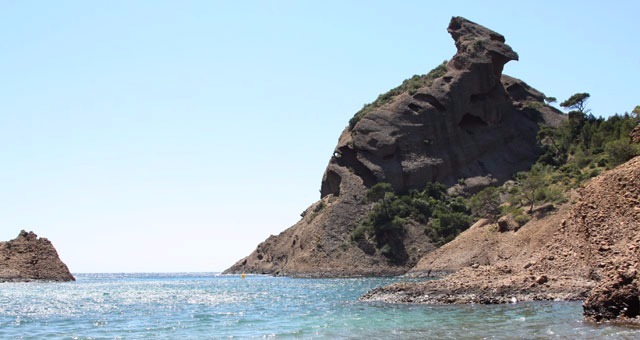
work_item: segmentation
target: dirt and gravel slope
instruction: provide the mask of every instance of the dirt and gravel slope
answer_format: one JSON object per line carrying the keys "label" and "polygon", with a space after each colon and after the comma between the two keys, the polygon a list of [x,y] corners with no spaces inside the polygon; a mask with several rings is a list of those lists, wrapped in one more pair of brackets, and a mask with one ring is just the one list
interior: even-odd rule
{"label": "dirt and gravel slope", "polygon": [[376,289],[366,294],[362,299],[368,301],[428,303],[502,303],[527,300],[568,300],[589,298],[585,304],[585,315],[595,320],[620,316],[628,319],[638,314],[638,261],[640,257],[640,156],[596,177],[578,191],[576,201],[560,207],[556,213],[531,221],[516,231],[500,232],[492,225],[477,225],[462,234],[455,240],[423,258],[413,272],[416,275],[439,271],[457,271],[443,279],[419,283],[401,283]]}

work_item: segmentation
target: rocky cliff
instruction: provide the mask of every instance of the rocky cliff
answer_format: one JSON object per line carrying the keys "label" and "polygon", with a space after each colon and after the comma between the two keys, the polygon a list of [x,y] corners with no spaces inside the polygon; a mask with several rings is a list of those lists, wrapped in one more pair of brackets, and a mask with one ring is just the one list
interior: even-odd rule
{"label": "rocky cliff", "polygon": [[453,17],[448,28],[458,50],[449,62],[425,76],[411,78],[357,113],[340,137],[321,184],[321,199],[304,212],[302,220],[279,235],[270,237],[258,246],[254,252],[228,269],[226,273],[248,272],[287,275],[329,276],[392,275],[405,273],[424,255],[435,249],[419,224],[413,223],[404,226],[404,232],[391,240],[400,255],[391,261],[372,242],[352,242],[349,236],[372,207],[363,200],[367,189],[379,182],[389,182],[397,193],[425,187],[425,183],[438,181],[448,186],[458,183],[459,190],[473,191],[489,184],[498,184],[510,178],[515,172],[528,169],[537,157],[536,135],[540,124],[557,125],[563,119],[558,111],[544,104],[544,95],[521,81],[501,73],[506,62],[518,59],[518,55],[506,44],[503,35],[460,17]]}
{"label": "rocky cliff", "polygon": [[52,281],[74,281],[75,279],[69,271],[67,267],[60,259],[55,248],[49,240],[45,238],[40,238],[32,232],[27,232],[22,230],[16,239],[5,242],[0,242],[0,282],[7,281],[31,281],[35,280]]}

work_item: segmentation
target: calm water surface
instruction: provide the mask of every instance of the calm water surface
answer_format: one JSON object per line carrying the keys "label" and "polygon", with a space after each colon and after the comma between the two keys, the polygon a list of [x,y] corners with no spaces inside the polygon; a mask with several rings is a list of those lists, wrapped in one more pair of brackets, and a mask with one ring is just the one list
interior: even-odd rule
{"label": "calm water surface", "polygon": [[369,289],[399,280],[374,278],[352,279],[302,279],[249,276],[244,280],[237,276],[223,276],[212,274],[78,274],[74,283],[0,283],[0,339],[132,339],[145,338],[178,339],[237,338],[361,338],[371,339],[460,338],[603,338],[640,339],[640,329],[608,325],[597,326],[581,321],[581,303],[551,302],[490,306],[434,306],[392,305],[356,302],[357,298]]}

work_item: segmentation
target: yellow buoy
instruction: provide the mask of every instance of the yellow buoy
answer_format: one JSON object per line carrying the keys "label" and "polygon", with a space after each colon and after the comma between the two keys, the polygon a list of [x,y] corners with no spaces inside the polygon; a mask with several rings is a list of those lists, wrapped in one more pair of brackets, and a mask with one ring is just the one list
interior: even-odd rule
{"label": "yellow buoy", "polygon": [[242,275],[241,273],[241,278],[244,279],[246,278],[244,277],[246,277],[244,273]]}

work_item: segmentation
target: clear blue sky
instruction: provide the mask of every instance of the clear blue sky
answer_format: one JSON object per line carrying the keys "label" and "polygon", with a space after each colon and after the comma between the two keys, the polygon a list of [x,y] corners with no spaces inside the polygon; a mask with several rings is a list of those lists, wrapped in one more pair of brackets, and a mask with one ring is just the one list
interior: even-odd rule
{"label": "clear blue sky", "polygon": [[72,272],[221,271],[252,251],[260,241],[296,223],[305,208],[319,198],[320,179],[342,129],[358,108],[412,75],[425,73],[456,52],[446,28],[452,15],[460,15],[502,33],[521,59],[507,64],[504,71],[561,100],[576,92],[590,92],[589,106],[597,116],[626,112],[639,104],[640,52],[639,1],[502,1],[226,1],[0,1],[0,241],[14,238],[22,228],[51,239]]}

